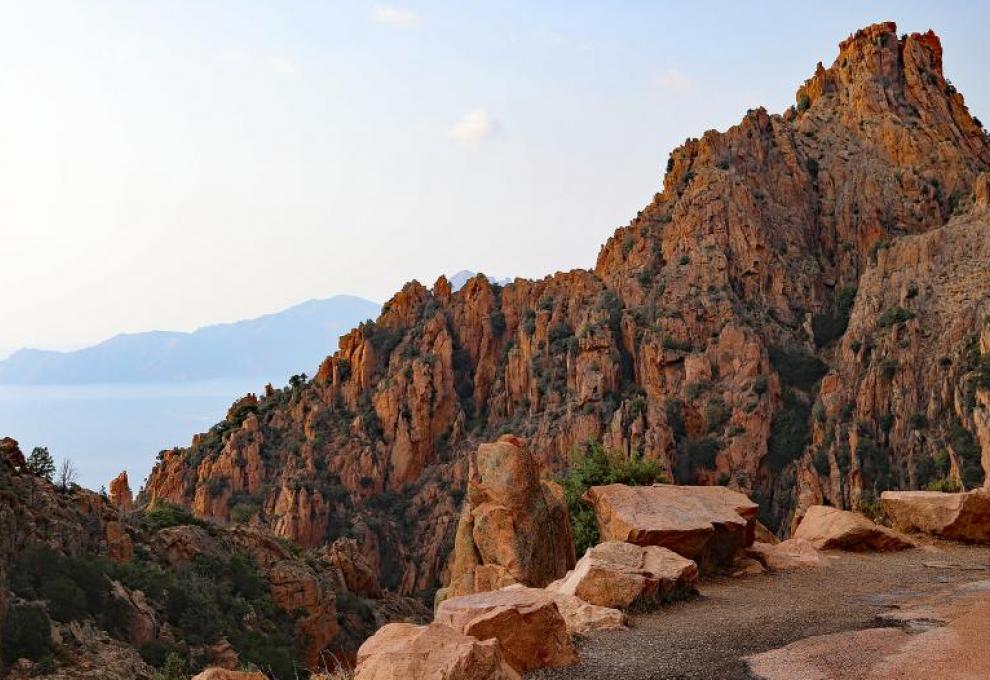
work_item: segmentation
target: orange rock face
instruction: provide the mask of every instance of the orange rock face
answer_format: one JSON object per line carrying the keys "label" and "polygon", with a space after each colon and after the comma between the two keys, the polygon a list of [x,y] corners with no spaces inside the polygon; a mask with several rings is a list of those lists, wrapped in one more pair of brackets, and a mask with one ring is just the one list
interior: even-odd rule
{"label": "orange rock face", "polygon": [[884,492],[881,499],[884,511],[896,528],[902,531],[926,533],[948,539],[986,543],[990,542],[990,495],[984,490],[976,490],[968,493],[912,492]]}
{"label": "orange rock face", "polygon": [[575,596],[586,602],[603,607],[620,608],[657,606],[663,602],[695,594],[698,580],[698,569],[694,562],[668,549],[654,546],[644,547],[627,543],[610,541],[602,543],[588,550],[575,567],[565,578],[548,586],[548,590]]}
{"label": "orange rock face", "polygon": [[[626,456],[654,460],[679,484],[727,485],[759,500],[763,517],[773,530],[817,504],[853,509],[887,489],[917,489],[938,481],[981,487],[990,463],[990,393],[985,375],[985,318],[990,314],[988,184],[990,142],[944,74],[941,42],[931,33],[898,36],[895,26],[883,22],[844,39],[832,66],[818,65],[797,92],[795,106],[778,115],[756,108],[724,132],[709,131],[674,150],[656,197],[601,247],[595,267],[497,287],[480,275],[455,292],[443,277],[431,288],[411,281],[386,304],[380,317],[348,333],[314,378],[238,402],[223,421],[187,448],[164,453],[145,487],[148,499],[168,499],[223,522],[255,521],[304,546],[315,548],[353,534],[383,587],[405,594],[431,592],[456,570],[447,562],[469,480],[469,460],[480,444],[511,430],[526,442],[541,466],[554,474],[565,468],[575,447],[594,439]],[[479,560],[469,588],[494,587],[520,578],[501,562]],[[499,533],[504,514],[484,518]]]}
{"label": "orange rock face", "polygon": [[130,512],[133,508],[133,496],[129,484],[127,471],[123,471],[110,482],[109,491],[110,501],[122,512]]}
{"label": "orange rock face", "polygon": [[614,484],[590,489],[584,498],[594,507],[602,540],[626,542],[642,546],[658,546],[666,548],[696,562],[702,571],[712,571],[721,566],[730,566],[737,551],[753,543],[757,505],[742,494],[723,487],[691,487],[660,484],[648,487],[636,487]]}
{"label": "orange rock face", "polygon": [[405,680],[414,678],[424,680],[519,680],[520,676],[504,659],[499,642],[494,639],[481,641],[440,624],[422,626],[394,622],[383,627],[363,644],[358,653],[358,663],[354,680]]}
{"label": "orange rock face", "polygon": [[450,585],[446,594],[453,596],[485,591],[516,583],[532,586],[543,586],[566,573],[574,564],[574,548],[568,511],[559,485],[540,478],[540,465],[518,438],[506,435],[494,443],[481,445],[471,467],[468,502],[462,513],[455,541]]}
{"label": "orange rock face", "polygon": [[452,598],[441,603],[437,610],[436,621],[481,640],[497,639],[509,664],[520,673],[546,667],[572,666],[579,658],[570,638],[566,624],[552,596],[542,589],[519,587]]}
{"label": "orange rock face", "polygon": [[915,543],[909,537],[876,524],[860,514],[825,506],[814,506],[809,508],[794,534],[795,539],[807,541],[820,550],[879,551],[896,551],[915,547]]}

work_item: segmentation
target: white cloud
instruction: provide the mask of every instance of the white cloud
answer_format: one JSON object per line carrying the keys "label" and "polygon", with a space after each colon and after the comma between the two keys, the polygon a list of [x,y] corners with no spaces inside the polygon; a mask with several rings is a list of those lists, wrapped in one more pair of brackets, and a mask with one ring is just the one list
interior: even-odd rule
{"label": "white cloud", "polygon": [[693,82],[691,78],[681,71],[675,68],[671,68],[658,75],[653,81],[656,86],[675,92],[683,92],[692,88]]}
{"label": "white cloud", "polygon": [[297,68],[295,62],[291,59],[282,55],[276,55],[270,58],[270,65],[273,70],[284,75],[295,75],[297,72]]}
{"label": "white cloud", "polygon": [[451,138],[467,144],[475,144],[496,135],[500,130],[500,125],[483,107],[469,112],[459,119],[450,129],[448,133]]}
{"label": "white cloud", "polygon": [[414,12],[410,10],[387,5],[379,5],[374,8],[372,15],[372,19],[379,23],[388,24],[404,28],[412,27],[419,22],[419,16]]}

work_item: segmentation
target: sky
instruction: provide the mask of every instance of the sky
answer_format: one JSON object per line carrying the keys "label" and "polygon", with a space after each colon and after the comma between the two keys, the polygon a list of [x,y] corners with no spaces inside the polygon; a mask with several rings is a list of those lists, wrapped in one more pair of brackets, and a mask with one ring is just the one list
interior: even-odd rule
{"label": "sky", "polygon": [[420,2],[140,0],[114,1],[0,0],[0,356],[22,346],[59,349],[80,347],[124,331],[182,330],[269,313],[308,299],[348,292],[382,302],[413,277],[429,285],[440,273],[468,269],[501,276],[541,277],[559,270],[593,266],[600,245],[658,191],[667,156],[684,138],[735,124],[749,107],[783,111],[819,60],[831,64],[841,38],[876,20],[896,20],[902,33],[934,28],[943,38],[946,71],[977,115],[990,121],[990,43],[985,37],[990,5],[970,2],[706,2]]}

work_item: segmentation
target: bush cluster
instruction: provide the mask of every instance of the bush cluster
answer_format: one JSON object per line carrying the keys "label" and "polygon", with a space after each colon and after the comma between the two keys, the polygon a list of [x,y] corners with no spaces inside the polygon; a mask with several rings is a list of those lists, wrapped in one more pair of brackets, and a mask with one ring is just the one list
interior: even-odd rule
{"label": "bush cluster", "polygon": [[669,482],[656,461],[639,457],[627,458],[622,453],[606,450],[597,442],[589,442],[573,455],[569,467],[560,480],[569,509],[577,554],[581,556],[589,548],[597,544],[600,537],[596,518],[593,509],[581,499],[590,487],[617,483],[638,486]]}

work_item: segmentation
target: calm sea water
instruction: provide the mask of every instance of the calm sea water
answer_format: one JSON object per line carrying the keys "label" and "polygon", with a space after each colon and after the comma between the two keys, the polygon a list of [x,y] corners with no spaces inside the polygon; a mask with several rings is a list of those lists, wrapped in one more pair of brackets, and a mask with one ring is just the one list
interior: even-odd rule
{"label": "calm sea water", "polygon": [[0,385],[0,437],[10,436],[18,440],[26,456],[35,445],[47,446],[57,461],[70,457],[79,471],[79,484],[97,490],[122,470],[127,470],[135,494],[148,475],[158,452],[162,449],[187,445],[194,434],[206,430],[225,415],[227,409],[235,399],[250,391],[263,391],[257,380],[223,380],[186,383],[22,386]]}

